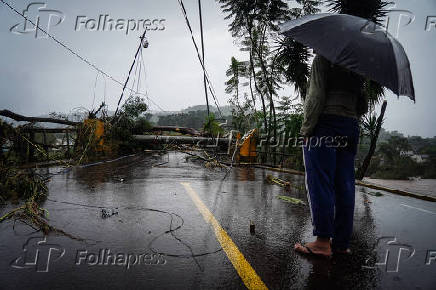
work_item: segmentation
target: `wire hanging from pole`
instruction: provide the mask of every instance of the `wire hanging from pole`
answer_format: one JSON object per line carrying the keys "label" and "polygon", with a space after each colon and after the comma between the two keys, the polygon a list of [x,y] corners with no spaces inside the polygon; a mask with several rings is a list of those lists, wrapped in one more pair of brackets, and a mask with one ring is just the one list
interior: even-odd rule
{"label": "wire hanging from pole", "polygon": [[218,100],[217,100],[215,91],[211,82],[210,79],[209,75],[205,67],[200,54],[198,46],[195,40],[192,28],[185,8],[182,0],[178,0],[180,6],[185,19],[186,23],[191,35],[192,41],[196,50],[198,58],[204,73],[209,90],[213,98],[218,111],[222,119],[222,116],[223,118],[219,105]]}
{"label": "wire hanging from pole", "polygon": [[114,114],[114,120],[116,120],[116,116],[119,108],[119,106],[123,98],[124,94],[124,92],[129,81],[131,73],[138,57],[138,55],[140,51],[142,48],[146,33],[147,30],[144,30],[144,32],[141,37],[139,46],[135,54],[133,62],[131,66],[126,80],[122,90],[120,98],[119,98],[116,110]]}
{"label": "wire hanging from pole", "polygon": [[99,73],[97,72],[94,84],[93,93],[93,100],[91,108],[92,110],[94,109],[96,94],[96,90],[97,84]]}
{"label": "wire hanging from pole", "polygon": [[[27,21],[31,24],[37,29],[45,34],[57,44],[66,50],[71,54],[101,74],[105,77],[111,80],[122,87],[123,87],[123,83],[101,69],[94,64],[86,58],[82,56],[77,52],[49,33],[34,22],[26,17],[23,13],[21,13],[16,9],[8,3],[3,0],[0,0],[0,2],[6,6],[12,11]],[[158,105],[150,98],[153,104],[155,104],[162,112],[166,111]],[[146,95],[139,92],[135,91],[130,92],[140,95]],[[129,88],[126,89],[130,90]]]}
{"label": "wire hanging from pole", "polygon": [[137,76],[138,66],[138,62],[136,62],[134,74],[133,72],[133,77],[134,75],[133,81],[131,87],[131,89],[129,90],[134,91],[134,88],[137,81]]}
{"label": "wire hanging from pole", "polygon": [[104,80],[104,102],[106,105],[106,101],[107,87],[107,81],[106,77],[103,76]]}
{"label": "wire hanging from pole", "polygon": [[141,74],[142,72],[144,76],[145,92],[145,96],[147,100],[147,103],[148,107],[151,107],[150,103],[151,105],[150,99],[148,95],[147,77],[145,62],[144,57],[142,51],[140,53],[141,65],[141,69],[142,67]]}
{"label": "wire hanging from pole", "polygon": [[142,68],[142,61],[141,63],[142,57],[142,49],[141,49],[139,57],[140,60],[138,61],[139,63],[139,67],[137,81],[137,86],[136,90],[139,91],[140,91],[141,74]]}
{"label": "wire hanging from pole", "polygon": [[[205,60],[204,41],[203,26],[202,13],[201,0],[198,0],[199,13],[200,29],[201,37],[202,57],[203,64],[205,64]],[[205,73],[203,73],[203,79],[205,95],[206,99],[207,109],[208,118],[210,114],[209,106],[208,93],[207,89],[206,78]]]}

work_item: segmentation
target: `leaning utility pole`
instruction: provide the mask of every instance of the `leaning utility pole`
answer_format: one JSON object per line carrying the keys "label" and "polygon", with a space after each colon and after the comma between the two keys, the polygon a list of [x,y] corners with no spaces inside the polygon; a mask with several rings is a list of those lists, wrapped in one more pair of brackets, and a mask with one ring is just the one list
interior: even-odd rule
{"label": "leaning utility pole", "polygon": [[128,82],[129,82],[130,76],[134,67],[140,51],[144,45],[145,48],[146,43],[144,42],[146,35],[147,30],[144,30],[144,31],[141,37],[140,38],[140,43],[138,48],[135,54],[133,62],[128,73],[128,75],[123,87],[119,101],[118,101],[116,110],[114,114],[114,119],[112,120],[116,120],[116,119],[120,104],[123,98],[125,89],[126,89]]}
{"label": "leaning utility pole", "polygon": [[[205,67],[205,62],[204,45],[203,28],[202,15],[201,0],[198,0],[199,11],[200,25],[201,37],[202,55],[203,67]],[[208,96],[206,80],[206,75],[205,70],[203,75],[204,79],[204,87],[206,100],[207,108],[207,112],[208,116],[210,115],[209,106]]]}

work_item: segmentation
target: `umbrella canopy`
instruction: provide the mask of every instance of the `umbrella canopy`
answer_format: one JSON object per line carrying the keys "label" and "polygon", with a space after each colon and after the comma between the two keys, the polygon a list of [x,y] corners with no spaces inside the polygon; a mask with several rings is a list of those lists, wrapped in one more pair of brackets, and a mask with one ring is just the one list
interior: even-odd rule
{"label": "umbrella canopy", "polygon": [[280,31],[283,35],[290,37],[303,44],[310,47],[333,63],[344,67],[368,78],[392,90],[395,94],[407,96],[415,102],[415,94],[409,60],[401,44],[393,37],[373,22],[363,18],[345,14],[324,13],[320,14],[308,15],[282,24]]}

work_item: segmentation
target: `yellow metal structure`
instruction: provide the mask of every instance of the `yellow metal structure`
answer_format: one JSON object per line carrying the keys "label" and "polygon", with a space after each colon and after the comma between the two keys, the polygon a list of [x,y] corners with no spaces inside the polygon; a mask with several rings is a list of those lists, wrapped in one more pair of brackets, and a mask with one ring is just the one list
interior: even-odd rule
{"label": "yellow metal structure", "polygon": [[253,129],[243,136],[241,146],[239,150],[239,154],[243,159],[247,159],[251,160],[257,157],[256,146],[257,148],[256,137],[256,129]]}
{"label": "yellow metal structure", "polygon": [[86,119],[84,122],[85,127],[89,128],[93,133],[94,131],[94,139],[96,142],[96,151],[103,151],[104,147],[104,141],[103,137],[104,133],[104,122],[101,121],[97,119]]}

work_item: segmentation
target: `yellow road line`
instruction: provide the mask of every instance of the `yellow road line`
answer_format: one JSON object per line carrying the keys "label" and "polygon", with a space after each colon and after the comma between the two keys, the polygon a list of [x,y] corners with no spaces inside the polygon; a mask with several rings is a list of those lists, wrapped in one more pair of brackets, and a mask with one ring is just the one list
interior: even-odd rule
{"label": "yellow road line", "polygon": [[194,191],[189,183],[181,183],[185,188],[188,194],[202,215],[205,221],[210,224],[213,228],[218,241],[236,270],[238,274],[248,289],[268,289],[261,279],[242,254],[229,236],[206,206],[201,200],[196,192]]}

